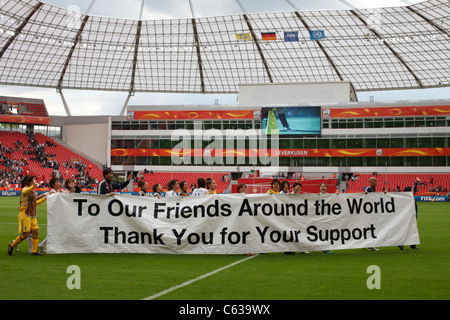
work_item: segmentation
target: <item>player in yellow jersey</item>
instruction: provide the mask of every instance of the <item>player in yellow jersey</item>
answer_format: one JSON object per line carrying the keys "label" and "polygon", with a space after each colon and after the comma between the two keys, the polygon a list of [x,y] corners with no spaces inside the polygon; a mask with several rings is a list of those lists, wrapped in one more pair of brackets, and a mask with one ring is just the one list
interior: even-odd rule
{"label": "player in yellow jersey", "polygon": [[11,255],[14,247],[19,244],[31,234],[32,234],[32,242],[33,246],[32,255],[43,255],[37,251],[38,241],[38,231],[39,229],[36,217],[36,206],[46,201],[45,193],[37,198],[34,189],[37,184],[37,176],[26,175],[21,182],[22,190],[19,208],[20,212],[18,216],[19,222],[19,233],[22,233],[15,240],[8,245],[8,254]]}

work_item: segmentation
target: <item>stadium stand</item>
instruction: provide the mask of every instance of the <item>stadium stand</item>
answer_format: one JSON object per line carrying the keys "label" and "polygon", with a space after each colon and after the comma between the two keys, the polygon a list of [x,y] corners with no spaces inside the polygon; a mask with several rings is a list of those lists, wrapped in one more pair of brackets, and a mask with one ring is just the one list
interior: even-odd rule
{"label": "stadium stand", "polygon": [[433,192],[439,192],[446,195],[449,189],[450,178],[450,174],[442,173],[392,173],[386,174],[382,173],[374,174],[358,174],[354,175],[354,180],[350,179],[349,182],[347,192],[363,192],[365,186],[369,186],[369,178],[375,175],[378,181],[378,189],[381,190],[385,188],[389,191],[395,191],[398,189],[402,191],[406,186],[413,186],[417,179],[419,179],[418,194]]}
{"label": "stadium stand", "polygon": [[[31,142],[28,134],[11,131],[0,131],[0,139],[2,147],[7,148],[9,152],[2,152],[3,158],[8,157],[11,161],[7,162],[11,164],[15,161],[20,164],[20,169],[16,165],[13,169],[11,165],[8,165],[9,170],[14,172],[16,178],[21,172],[23,176],[28,173],[36,175],[44,184],[48,182],[57,170],[63,180],[69,177],[78,177],[87,182],[89,175],[92,179],[90,184],[94,187],[102,178],[102,171],[98,166],[71,150],[58,144],[52,139],[40,133],[36,133],[32,136],[36,143]],[[5,162],[6,159],[2,159],[2,167],[6,169]]]}

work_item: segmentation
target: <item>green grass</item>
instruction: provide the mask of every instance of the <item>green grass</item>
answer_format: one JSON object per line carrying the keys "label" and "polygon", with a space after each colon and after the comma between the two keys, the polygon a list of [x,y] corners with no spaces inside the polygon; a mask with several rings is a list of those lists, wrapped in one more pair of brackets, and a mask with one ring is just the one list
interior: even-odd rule
{"label": "green grass", "polygon": [[[286,255],[279,253],[257,256],[249,260],[159,297],[163,300],[257,300],[360,299],[433,299],[446,300],[450,298],[450,284],[448,271],[450,267],[450,203],[418,203],[419,214],[418,223],[421,242],[419,250],[406,249],[402,252],[396,247],[381,248],[377,253],[359,249],[335,251],[334,255],[317,252],[307,255]],[[77,254],[33,256],[27,253],[27,243],[21,243],[19,253],[7,254],[7,244],[17,236],[17,197],[1,197],[0,202],[0,244],[4,249],[0,254],[0,299],[43,299],[48,300],[85,299],[89,300],[142,299],[247,257],[240,255],[157,255],[135,254]],[[81,271],[81,290],[69,290],[65,284],[70,275],[66,271],[69,265],[78,265]],[[381,271],[381,289],[369,290],[366,285],[369,265],[378,265]],[[46,204],[37,207],[41,240],[46,236]]]}

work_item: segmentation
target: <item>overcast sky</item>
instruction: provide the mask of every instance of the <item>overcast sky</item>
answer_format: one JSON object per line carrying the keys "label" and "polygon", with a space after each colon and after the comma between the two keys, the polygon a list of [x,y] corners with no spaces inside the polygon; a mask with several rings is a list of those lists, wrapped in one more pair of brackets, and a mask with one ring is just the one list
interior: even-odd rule
{"label": "overcast sky", "polygon": [[[128,94],[124,92],[115,93],[115,92],[64,90],[63,92],[73,115],[119,115]],[[247,13],[278,11],[292,11],[293,7],[284,0],[239,0],[243,7],[241,8],[236,0],[191,0],[195,17],[218,16],[242,13],[244,8]],[[81,13],[86,13],[91,5],[89,14],[132,19],[139,19],[141,0],[82,0],[78,1],[68,0],[44,0],[44,2],[66,8],[77,6]],[[237,95],[219,95],[215,94],[199,95],[148,93],[137,93],[129,100],[129,105],[174,105],[207,104],[214,105],[217,98],[219,104],[238,104]],[[369,8],[397,6],[422,2],[421,0],[320,0],[313,1],[297,0],[290,0],[299,10],[347,10],[353,7],[362,8]],[[450,99],[450,88],[440,88],[438,89],[364,92],[358,94],[358,101],[369,101],[371,94],[375,101]],[[142,20],[160,19],[191,18],[192,14],[188,0],[166,0],[162,1],[146,0],[142,15]],[[50,115],[66,115],[60,96],[55,89],[51,89],[5,86],[0,86],[0,95],[44,99]]]}

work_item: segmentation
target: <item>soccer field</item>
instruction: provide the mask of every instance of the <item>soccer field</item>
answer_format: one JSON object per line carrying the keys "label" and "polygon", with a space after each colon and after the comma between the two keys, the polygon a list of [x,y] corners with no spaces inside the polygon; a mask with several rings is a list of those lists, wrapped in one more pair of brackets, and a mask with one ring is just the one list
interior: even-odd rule
{"label": "soccer field", "polygon": [[[418,203],[418,225],[421,242],[417,251],[408,247],[402,251],[397,247],[384,247],[375,252],[359,249],[336,251],[332,254],[318,253],[287,255],[280,253],[250,256],[238,255],[161,255],[139,254],[76,254],[33,256],[27,253],[27,245],[24,241],[12,256],[7,255],[7,246],[17,235],[18,197],[2,197],[0,201],[0,242],[4,249],[0,256],[0,300],[29,299],[61,300],[72,299],[140,300],[144,299],[167,300],[256,300],[367,299],[449,299],[450,241],[450,203]],[[40,229],[40,240],[44,239],[47,227],[46,214],[46,204],[38,206],[38,218]],[[369,289],[367,283],[373,272],[368,270],[369,266],[379,266],[378,278],[381,289]],[[71,281],[76,274],[80,288],[69,289]],[[78,267],[79,273],[73,273],[67,268],[74,265]]]}

